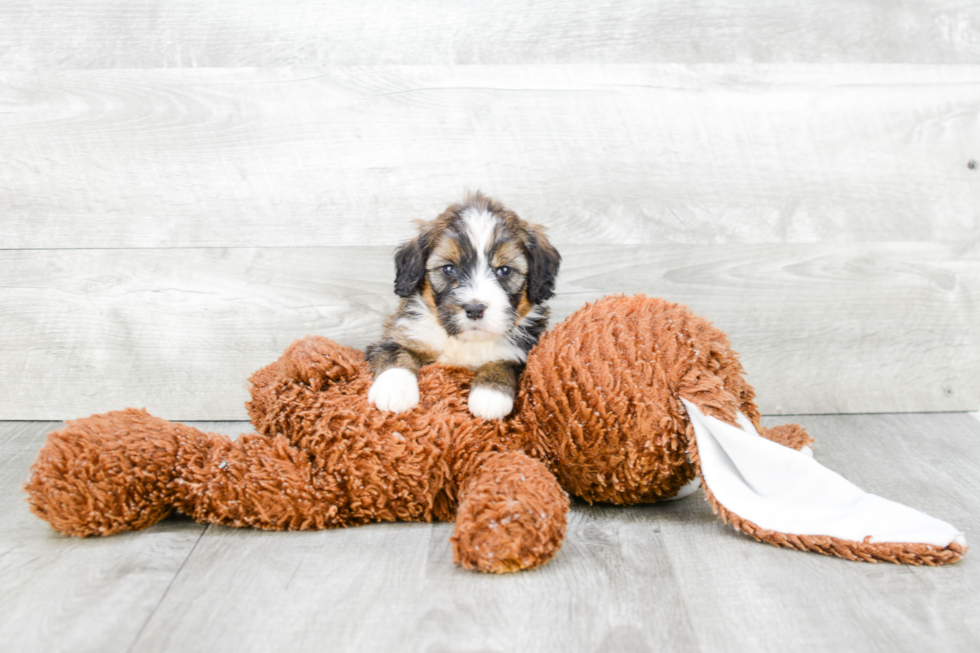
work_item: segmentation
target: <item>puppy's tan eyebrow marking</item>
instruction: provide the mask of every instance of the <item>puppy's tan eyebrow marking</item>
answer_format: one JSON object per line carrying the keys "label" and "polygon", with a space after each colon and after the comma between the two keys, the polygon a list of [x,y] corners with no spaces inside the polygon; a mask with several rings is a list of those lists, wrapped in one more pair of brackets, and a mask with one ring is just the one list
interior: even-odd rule
{"label": "puppy's tan eyebrow marking", "polygon": [[519,242],[514,239],[506,239],[495,242],[490,262],[491,266],[495,268],[507,265],[524,275],[527,271],[527,262],[524,254]]}
{"label": "puppy's tan eyebrow marking", "polygon": [[461,253],[459,245],[455,238],[447,237],[442,237],[437,243],[429,257],[427,267],[428,270],[436,269],[446,264],[455,264],[459,262]]}

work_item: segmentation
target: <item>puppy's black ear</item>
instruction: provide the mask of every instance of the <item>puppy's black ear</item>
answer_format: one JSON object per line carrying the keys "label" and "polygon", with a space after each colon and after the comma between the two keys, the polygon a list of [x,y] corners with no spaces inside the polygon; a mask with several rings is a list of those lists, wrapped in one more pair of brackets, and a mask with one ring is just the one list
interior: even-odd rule
{"label": "puppy's black ear", "polygon": [[554,296],[555,284],[561,261],[561,257],[557,251],[550,243],[544,234],[544,228],[538,225],[531,225],[527,232],[528,238],[526,245],[526,252],[528,260],[528,298],[532,303],[537,304],[547,300]]}
{"label": "puppy's black ear", "polygon": [[395,293],[401,297],[409,297],[416,292],[421,284],[426,272],[426,261],[428,254],[430,237],[428,233],[423,232],[416,238],[403,244],[396,250],[394,259],[396,272],[395,287]]}

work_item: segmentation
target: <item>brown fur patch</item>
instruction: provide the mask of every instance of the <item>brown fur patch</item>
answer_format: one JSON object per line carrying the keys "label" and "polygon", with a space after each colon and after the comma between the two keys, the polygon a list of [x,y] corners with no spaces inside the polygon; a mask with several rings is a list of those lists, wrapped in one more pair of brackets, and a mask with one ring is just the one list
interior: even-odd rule
{"label": "brown fur patch", "polygon": [[518,381],[523,365],[512,361],[494,361],[483,365],[476,371],[472,387],[481,386],[504,392],[513,396],[517,389]]}
{"label": "brown fur patch", "polygon": [[535,306],[528,298],[526,288],[525,289],[517,306],[516,313],[515,324],[520,322]]}
{"label": "brown fur patch", "polygon": [[438,268],[446,264],[457,264],[461,255],[461,250],[458,241],[454,238],[445,235],[439,237],[428,259],[427,267],[430,271]]}
{"label": "brown fur patch", "polygon": [[490,263],[491,267],[496,268],[504,266],[509,266],[522,275],[527,273],[527,263],[522,246],[519,241],[508,239],[504,240],[498,240],[494,243],[495,247]]}
{"label": "brown fur patch", "polygon": [[428,279],[424,279],[420,294],[420,295],[427,306],[434,312],[436,311],[437,307],[433,288]]}

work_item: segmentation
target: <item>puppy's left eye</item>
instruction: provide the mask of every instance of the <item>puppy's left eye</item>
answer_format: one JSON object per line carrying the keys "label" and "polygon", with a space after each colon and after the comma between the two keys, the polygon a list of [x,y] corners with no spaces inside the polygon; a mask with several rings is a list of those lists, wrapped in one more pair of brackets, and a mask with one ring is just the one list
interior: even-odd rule
{"label": "puppy's left eye", "polygon": [[513,269],[505,265],[500,267],[496,268],[496,272],[497,276],[501,278],[505,278],[509,277],[512,273]]}

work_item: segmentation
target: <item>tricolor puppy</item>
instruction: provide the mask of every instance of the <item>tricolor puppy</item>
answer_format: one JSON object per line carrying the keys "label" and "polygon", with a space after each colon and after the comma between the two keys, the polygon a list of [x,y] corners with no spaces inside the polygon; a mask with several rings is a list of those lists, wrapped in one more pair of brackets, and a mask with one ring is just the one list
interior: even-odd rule
{"label": "tricolor puppy", "polygon": [[476,370],[467,405],[474,415],[489,419],[502,418],[511,412],[518,379],[529,352],[547,326],[549,311],[544,302],[552,297],[561,258],[545,237],[541,226],[528,224],[498,203],[478,193],[450,207],[433,221],[421,223],[419,236],[401,246],[395,253],[396,272],[395,291],[402,299],[398,310],[385,321],[383,340],[367,348],[367,359],[375,377],[368,399],[380,409],[395,412],[407,411],[419,402],[417,373],[421,366],[435,362]]}

